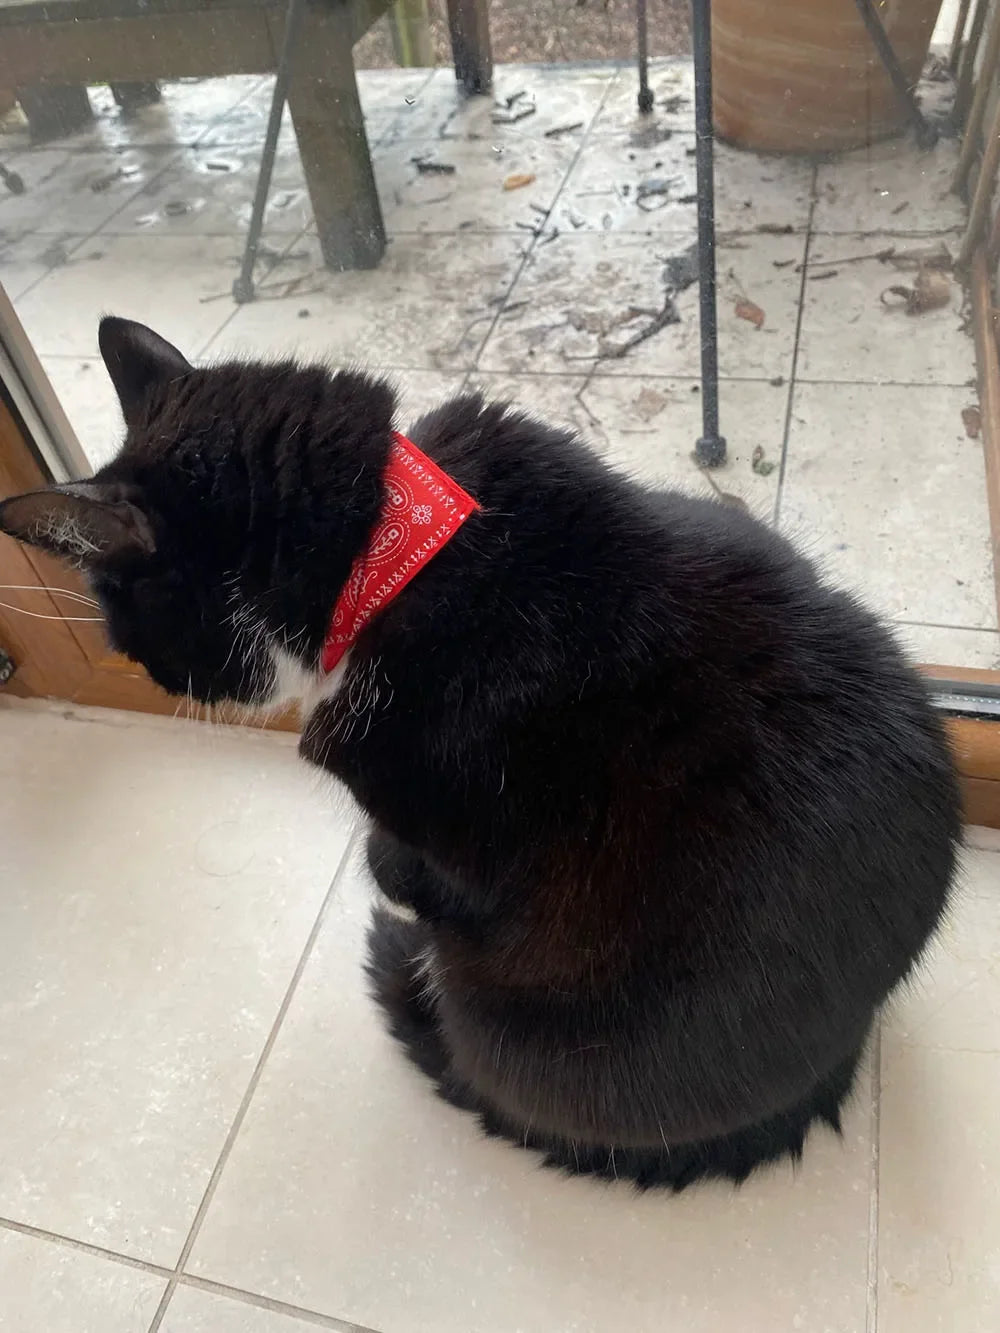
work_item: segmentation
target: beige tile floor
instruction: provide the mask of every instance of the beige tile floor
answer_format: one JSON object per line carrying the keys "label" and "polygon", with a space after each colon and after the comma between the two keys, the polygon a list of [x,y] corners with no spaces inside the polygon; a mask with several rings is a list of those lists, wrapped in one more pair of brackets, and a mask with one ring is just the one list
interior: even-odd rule
{"label": "beige tile floor", "polygon": [[[92,462],[108,458],[121,435],[117,408],[96,352],[96,319],[108,309],[152,322],[194,358],[288,353],[362,362],[391,374],[400,384],[402,421],[471,383],[574,427],[617,463],[678,486],[708,491],[689,454],[699,429],[697,293],[693,287],[677,298],[681,320],[618,360],[601,355],[625,341],[662,302],[664,263],[694,239],[692,79],[689,63],[662,61],[652,68],[658,107],[651,121],[636,116],[634,71],[608,66],[502,67],[496,96],[536,110],[513,124],[495,123],[493,101],[461,99],[450,70],[364,72],[360,81],[390,249],[377,272],[332,275],[321,266],[293,132],[284,125],[265,233],[267,290],[256,304],[236,309],[228,295],[247,223],[271,88],[268,79],[246,78],[168,84],[164,104],[123,123],[106,91],[95,92],[96,126],[59,144],[31,151],[16,126],[0,137],[0,154],[30,185],[24,196],[0,195],[0,275]],[[903,140],[816,164],[720,149],[717,168],[723,425],[731,455],[717,482],[803,543],[825,566],[890,616],[919,658],[965,665],[1000,666],[981,446],[963,430],[962,409],[976,404],[973,352],[957,283],[949,306],[916,318],[882,304],[885,288],[911,278],[876,255],[955,241],[964,209],[947,190],[957,148],[947,139],[927,154]],[[766,313],[760,330],[734,314],[741,296]],[[428,157],[455,167],[452,175],[421,174],[413,159]],[[532,185],[507,193],[502,183],[514,171],[533,174]],[[670,193],[638,199],[638,185],[665,180]],[[776,468],[764,477],[750,467],[757,447]]]}
{"label": "beige tile floor", "polygon": [[288,1333],[311,1326],[392,1333],[774,1333],[993,1333],[1000,1308],[1000,1215],[995,1110],[1000,1090],[1000,837],[973,829],[952,917],[914,983],[886,1015],[840,1139],[816,1132],[802,1164],[755,1177],[738,1193],[714,1184],[672,1199],[543,1173],[529,1154],[481,1138],[471,1120],[439,1102],[382,1031],[361,979],[361,948],[370,895],[347,805],[299,761],[288,739],[170,721],[0,701],[0,1327],[7,1333]]}

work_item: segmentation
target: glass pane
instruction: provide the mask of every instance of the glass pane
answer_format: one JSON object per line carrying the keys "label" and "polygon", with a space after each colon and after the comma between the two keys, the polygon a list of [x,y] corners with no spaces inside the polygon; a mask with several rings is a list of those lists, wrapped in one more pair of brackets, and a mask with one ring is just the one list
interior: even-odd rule
{"label": "glass pane", "polygon": [[[199,364],[237,355],[356,361],[391,374],[401,390],[400,423],[465,387],[478,387],[575,429],[606,457],[655,481],[747,504],[893,621],[920,660],[974,666],[1000,665],[982,427],[968,296],[954,268],[969,210],[951,187],[962,143],[954,124],[955,77],[948,63],[959,0],[917,0],[878,8],[907,79],[922,69],[916,100],[937,141],[922,147],[853,4],[803,0],[791,19],[769,0],[717,0],[714,7],[718,304],[724,466],[708,472],[691,459],[701,426],[693,70],[687,4],[649,0],[651,113],[638,111],[636,9],[607,0],[534,7],[523,0],[455,4],[465,26],[457,81],[444,4],[414,0],[385,11],[379,0],[307,10],[277,143],[250,303],[234,301],[272,100],[284,10],[264,5],[74,0],[44,11],[31,0],[1,4],[0,277],[94,467],[112,456],[122,435],[119,407],[97,353],[97,318],[108,311],[148,322]],[[490,43],[495,70],[490,92],[470,96],[464,85],[488,84]]]}

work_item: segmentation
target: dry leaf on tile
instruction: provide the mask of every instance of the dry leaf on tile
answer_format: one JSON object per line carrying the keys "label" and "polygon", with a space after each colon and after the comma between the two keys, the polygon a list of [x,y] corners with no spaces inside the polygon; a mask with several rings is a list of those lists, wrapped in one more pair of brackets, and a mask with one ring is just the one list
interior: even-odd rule
{"label": "dry leaf on tile", "polygon": [[764,448],[759,445],[754,448],[751,459],[751,463],[752,471],[758,475],[768,477],[775,469],[776,463],[766,459]]}
{"label": "dry leaf on tile", "polygon": [[503,182],[503,190],[508,192],[525,187],[533,183],[536,178],[534,173],[512,173],[505,178]]}
{"label": "dry leaf on tile", "polygon": [[[946,273],[936,268],[921,266],[918,270],[912,288],[900,285],[889,286],[882,294],[881,299],[883,304],[891,308],[903,308],[908,315],[918,315],[950,305],[951,296],[951,282]],[[890,296],[897,300],[886,300]]]}
{"label": "dry leaf on tile", "polygon": [[979,438],[981,427],[981,412],[978,404],[962,408],[961,416],[967,437],[971,439]]}
{"label": "dry leaf on tile", "polygon": [[638,417],[644,422],[648,422],[661,413],[667,405],[669,400],[666,394],[649,386],[644,386],[633,401],[632,405]]}
{"label": "dry leaf on tile", "polygon": [[735,303],[734,312],[737,317],[754,325],[755,329],[760,330],[764,325],[766,316],[764,310],[757,304],[745,297],[740,297]]}

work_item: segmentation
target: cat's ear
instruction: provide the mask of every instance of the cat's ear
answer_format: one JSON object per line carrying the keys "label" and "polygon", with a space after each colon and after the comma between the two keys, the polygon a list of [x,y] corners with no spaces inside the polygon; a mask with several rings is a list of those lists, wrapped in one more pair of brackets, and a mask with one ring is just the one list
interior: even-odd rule
{"label": "cat's ear", "polygon": [[110,565],[153,554],[156,545],[152,527],[147,516],[131,502],[106,495],[99,484],[76,483],[68,486],[57,486],[13,497],[0,503],[0,530],[25,543],[40,547],[84,566]]}
{"label": "cat's ear", "polygon": [[153,389],[190,373],[194,369],[178,349],[143,324],[109,316],[102,319],[99,328],[99,345],[102,357],[118,395],[126,425],[131,426],[138,421]]}

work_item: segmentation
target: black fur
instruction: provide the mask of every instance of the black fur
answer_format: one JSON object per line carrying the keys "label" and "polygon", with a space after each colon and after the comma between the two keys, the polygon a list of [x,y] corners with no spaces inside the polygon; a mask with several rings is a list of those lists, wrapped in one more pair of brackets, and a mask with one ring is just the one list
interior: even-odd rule
{"label": "black fur", "polygon": [[[362,634],[338,692],[306,717],[300,751],[345,782],[372,821],[371,870],[388,897],[416,910],[415,925],[375,915],[368,972],[395,1034],[448,1100],[478,1113],[485,1128],[538,1151],[558,1167],[678,1188],[703,1175],[741,1180],[756,1166],[799,1151],[813,1121],[836,1126],[877,1009],[917,959],[945,907],[959,831],[958,793],[944,738],[921,684],[883,627],[846,594],[829,588],[783,538],[734,509],[644,487],[612,471],[571,436],[475,396],[454,400],[413,427],[412,439],[477,499],[482,508]],[[115,320],[102,328],[102,348],[126,407],[129,433],[123,452],[88,485],[0,506],[0,527],[81,560],[104,606],[113,640],[170,690],[263,703],[273,694],[282,657],[314,673],[331,607],[379,512],[395,399],[386,384],[364,375],[282,365],[193,369],[150,332]],[[77,529],[52,514],[80,497]]]}

